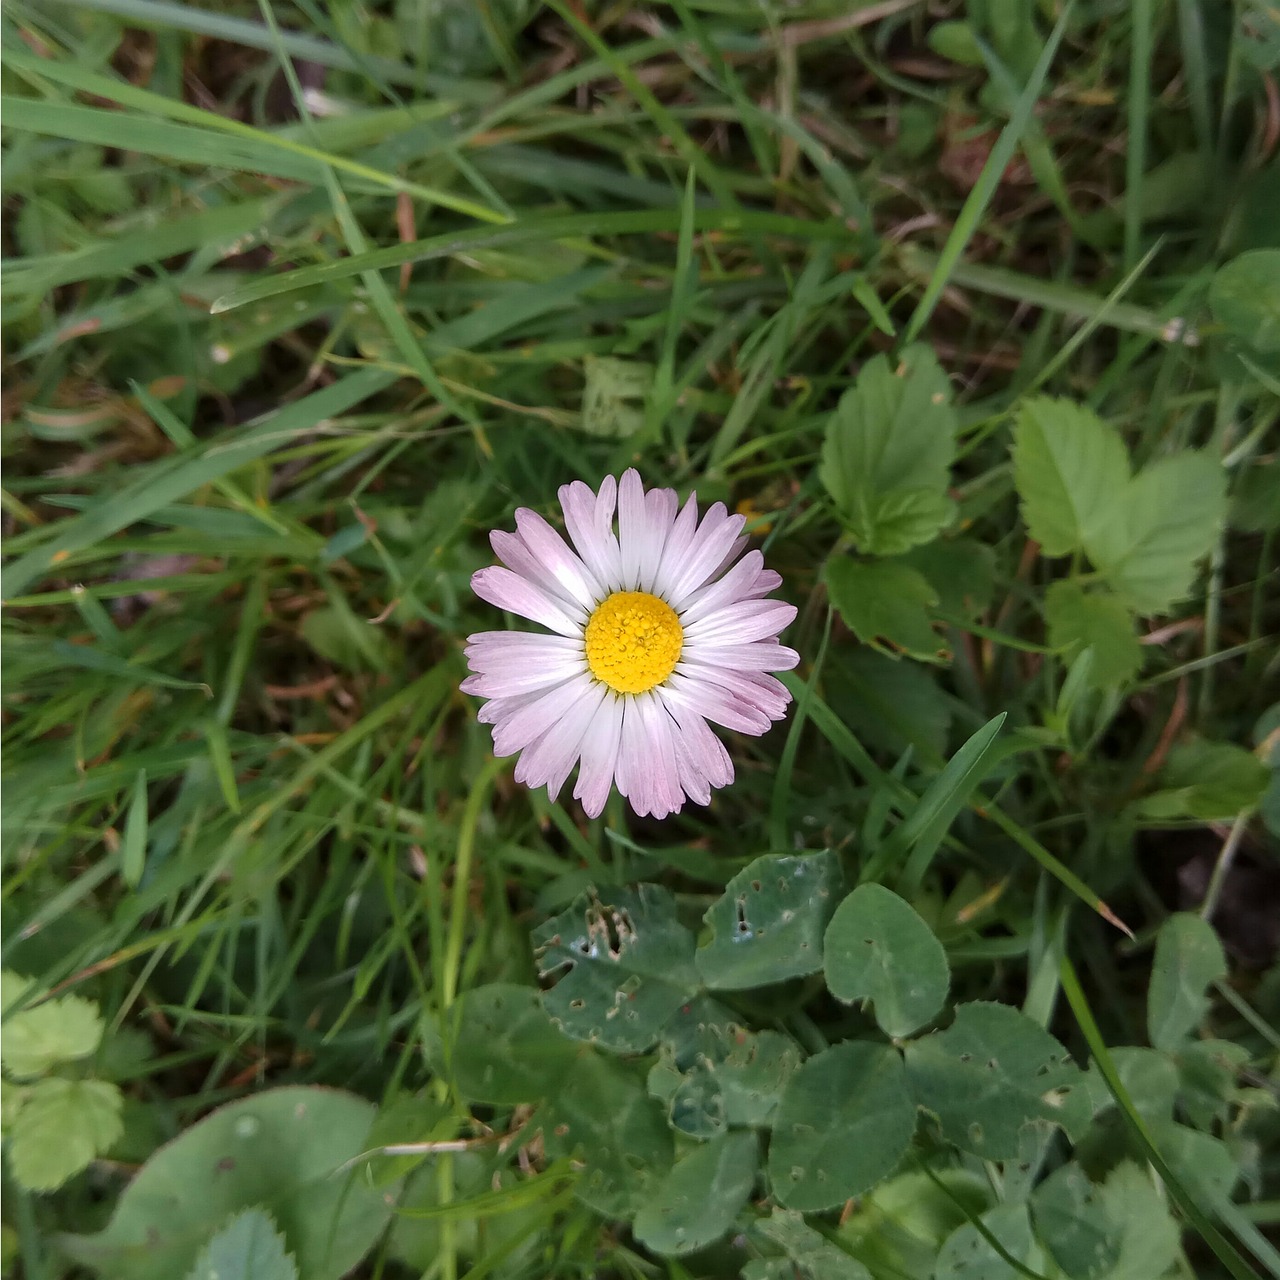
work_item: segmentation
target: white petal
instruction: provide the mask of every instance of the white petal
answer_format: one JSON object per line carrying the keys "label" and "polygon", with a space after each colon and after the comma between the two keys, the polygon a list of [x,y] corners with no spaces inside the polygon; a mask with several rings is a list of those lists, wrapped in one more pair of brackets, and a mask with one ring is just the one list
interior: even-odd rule
{"label": "white petal", "polygon": [[614,782],[623,717],[623,700],[607,694],[588,727],[581,748],[581,761],[578,778],[573,791],[574,797],[580,799],[588,817],[595,818],[602,812]]}
{"label": "white petal", "polygon": [[583,654],[583,645],[579,639],[539,633],[513,631],[474,633],[467,638],[465,656],[472,671],[479,673],[493,672],[498,673],[510,670],[527,671],[530,665],[549,665]]}
{"label": "white petal", "polygon": [[551,799],[555,800],[569,773],[577,762],[586,733],[605,696],[605,686],[595,682],[575,701],[566,707],[560,719],[523,752],[515,773],[516,780],[532,787],[546,785]]}
{"label": "white petal", "polygon": [[799,663],[799,653],[774,641],[761,640],[739,645],[689,642],[685,645],[677,671],[683,666],[707,666],[730,670],[755,671],[789,670]]}
{"label": "white petal", "polygon": [[795,606],[782,602],[747,600],[724,606],[685,628],[686,642],[744,644],[776,636],[793,621],[797,613]]}
{"label": "white petal", "polygon": [[617,540],[612,529],[617,487],[613,477],[606,477],[597,496],[584,482],[576,481],[560,488],[559,495],[567,529],[577,551],[606,593],[615,590],[620,583],[621,561]]}
{"label": "white petal", "polygon": [[563,684],[578,674],[585,674],[588,669],[584,660],[566,662],[550,670],[528,669],[498,673],[473,674],[462,681],[459,688],[464,693],[489,699],[510,697],[550,689]]}
{"label": "white petal", "polygon": [[751,598],[749,594],[756,581],[763,571],[763,554],[757,550],[750,552],[745,556],[719,580],[704,586],[689,596],[680,612],[681,623],[686,628],[708,614],[727,605]]}
{"label": "white petal", "polygon": [[560,721],[577,701],[591,691],[595,684],[588,675],[582,674],[565,684],[540,695],[506,715],[495,725],[494,736],[495,753],[500,756],[508,755],[527,746]]}
{"label": "white petal", "polygon": [[728,516],[723,503],[715,503],[702,521],[672,585],[670,603],[678,612],[692,593],[705,584],[725,559],[726,554],[734,544],[746,518],[741,515]]}
{"label": "white petal", "polygon": [[771,719],[751,703],[730,690],[710,681],[693,681],[677,672],[670,677],[663,688],[664,701],[675,704],[712,722],[734,730],[758,736],[770,727]]}
{"label": "white petal", "polygon": [[733,781],[734,773],[732,762],[724,745],[709,727],[706,721],[685,702],[667,697],[667,686],[663,685],[656,691],[678,726],[678,740],[683,741],[697,768],[713,788],[724,787]]}
{"label": "white petal", "polygon": [[500,566],[491,566],[477,571],[471,578],[472,589],[481,599],[520,616],[539,623],[566,637],[582,637],[584,624],[570,615],[568,603],[555,599],[540,587],[508,569]]}
{"label": "white petal", "polygon": [[527,509],[521,509],[516,512],[517,527],[521,538],[533,554],[564,591],[575,600],[589,613],[607,594],[595,576],[575,553],[571,551],[557,532],[537,513]]}
{"label": "white petal", "polygon": [[750,707],[772,720],[783,718],[792,696],[783,684],[772,676],[759,672],[701,666],[689,668],[681,674],[700,686],[715,686],[730,694],[738,705]]}
{"label": "white petal", "polygon": [[637,582],[640,590],[653,593],[657,572],[666,542],[676,516],[678,501],[675,491],[670,489],[651,489],[645,496],[646,513],[645,532],[640,546],[639,565]]}
{"label": "white petal", "polygon": [[622,589],[629,591],[637,590],[639,579],[641,559],[647,536],[648,520],[643,485],[638,472],[633,467],[625,472],[619,485],[618,498],[618,526],[622,573]]}
{"label": "white petal", "polygon": [[693,493],[687,500],[676,517],[668,534],[659,565],[655,573],[653,592],[661,598],[671,602],[671,588],[675,585],[697,529],[697,516],[696,493]]}
{"label": "white petal", "polygon": [[685,797],[680,781],[673,732],[674,725],[662,702],[650,692],[635,697],[634,701],[639,711],[645,737],[653,787],[651,812],[654,817],[663,818],[680,810]]}

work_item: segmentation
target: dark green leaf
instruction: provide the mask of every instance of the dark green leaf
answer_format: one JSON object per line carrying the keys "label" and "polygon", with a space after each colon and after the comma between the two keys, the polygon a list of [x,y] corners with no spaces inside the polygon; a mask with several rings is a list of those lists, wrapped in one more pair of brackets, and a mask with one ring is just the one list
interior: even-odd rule
{"label": "dark green leaf", "polygon": [[758,1143],[754,1133],[730,1131],[697,1148],[677,1162],[636,1215],[633,1229],[638,1239],[659,1254],[682,1255],[707,1246],[727,1233],[752,1190],[758,1163]]}
{"label": "dark green leaf", "polygon": [[789,1080],[777,1113],[769,1155],[769,1174],[776,1199],[786,1207],[809,1211],[831,1208],[867,1190],[894,1169],[909,1146],[915,1126],[915,1109],[910,1098],[900,1055],[889,1047],[847,1040],[808,1059]]}
{"label": "dark green leaf", "polygon": [[1194,914],[1178,913],[1166,919],[1157,937],[1151,980],[1148,988],[1147,1019],[1149,1039],[1157,1049],[1175,1050],[1201,1023],[1208,1008],[1207,990],[1213,982],[1226,976],[1227,968],[1223,948],[1212,926]]}
{"label": "dark green leaf", "polygon": [[908,1045],[907,1068],[918,1102],[937,1116],[947,1140],[988,1160],[1012,1159],[1018,1155],[1020,1132],[1025,1124],[1060,1125],[1075,1139],[1089,1123],[1091,1108],[1084,1077],[1055,1038],[1016,1009],[997,1003],[977,1002],[958,1005],[953,1026]]}
{"label": "dark green leaf", "polygon": [[942,639],[932,628],[929,611],[937,604],[937,595],[921,573],[898,561],[860,562],[841,556],[828,561],[822,573],[833,605],[847,626],[865,643],[891,654],[903,653],[927,661],[947,661],[950,656]]}
{"label": "dark green leaf", "polygon": [[1250,250],[1220,267],[1210,285],[1209,300],[1215,319],[1226,329],[1256,351],[1267,353],[1280,351],[1280,248]]}

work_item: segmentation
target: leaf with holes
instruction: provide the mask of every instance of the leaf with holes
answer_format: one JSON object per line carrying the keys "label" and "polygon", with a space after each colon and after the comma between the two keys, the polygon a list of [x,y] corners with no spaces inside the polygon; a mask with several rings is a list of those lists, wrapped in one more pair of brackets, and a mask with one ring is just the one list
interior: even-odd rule
{"label": "leaf with holes", "polygon": [[885,355],[876,355],[862,367],[854,387],[845,393],[828,421],[819,474],[858,550],[871,555],[894,555],[931,540],[952,516],[953,506],[946,496],[955,449],[956,420],[948,380],[929,347],[918,344],[906,348],[896,368]]}
{"label": "leaf with holes", "polygon": [[1157,936],[1151,980],[1148,989],[1148,1032],[1152,1045],[1159,1049],[1174,1050],[1198,1027],[1208,1009],[1206,992],[1212,983],[1226,976],[1227,968],[1223,947],[1211,925],[1193,913],[1178,913],[1166,919]]}
{"label": "leaf with holes", "polygon": [[824,937],[825,972],[829,989],[840,1001],[872,1000],[877,1024],[891,1037],[907,1036],[937,1014],[948,993],[950,974],[944,950],[926,923],[903,898],[876,883],[860,885],[838,906]]}
{"label": "leaf with holes", "polygon": [[917,1101],[938,1117],[945,1137],[955,1145],[988,1160],[1012,1159],[1018,1155],[1020,1130],[1027,1124],[1059,1125],[1075,1140],[1089,1123],[1092,1111],[1084,1078],[1058,1040],[1015,1008],[997,1003],[975,1002],[957,1005],[953,1025],[907,1046],[907,1070]]}
{"label": "leaf with holes", "polygon": [[566,910],[534,931],[533,942],[540,976],[556,983],[543,997],[548,1015],[567,1035],[619,1052],[641,1052],[653,1046],[667,1020],[694,992],[699,984],[693,962],[694,936],[677,920],[674,900],[668,891],[656,885],[642,884],[636,887],[589,890]]}
{"label": "leaf with holes", "polygon": [[789,1038],[776,1031],[753,1032],[744,1028],[731,1010],[704,995],[683,1006],[664,1030],[659,1059],[649,1073],[649,1091],[667,1105],[673,1128],[697,1138],[711,1138],[729,1126],[758,1127],[770,1124],[785,1082],[800,1063],[800,1050]]}
{"label": "leaf with holes", "polygon": [[433,1065],[440,1071],[449,1070],[461,1096],[473,1101],[509,1105],[536,1101],[555,1089],[576,1054],[575,1046],[558,1031],[546,1013],[538,990],[514,984],[496,983],[464,992],[450,1016],[457,1019],[451,1054],[446,1063],[442,1053],[432,1053]]}
{"label": "leaf with holes", "polygon": [[713,932],[709,941],[697,951],[697,968],[708,988],[729,990],[756,987],[816,972],[822,968],[822,936],[836,904],[840,882],[839,862],[833,853],[827,852],[811,855],[766,855],[756,859],[729,881],[724,892],[703,917]]}
{"label": "leaf with holes", "polygon": [[684,1255],[712,1244],[729,1230],[752,1190],[758,1164],[758,1140],[752,1132],[730,1131],[697,1148],[677,1162],[636,1215],[633,1228],[637,1239],[658,1253],[673,1256]]}
{"label": "leaf with holes", "polygon": [[910,1145],[917,1115],[908,1091],[901,1056],[888,1046],[847,1040],[811,1057],[791,1076],[779,1105],[770,1146],[768,1170],[776,1199],[787,1208],[814,1211],[831,1208],[868,1189],[894,1169]]}
{"label": "leaf with holes", "polygon": [[586,1052],[573,1063],[560,1088],[539,1115],[546,1151],[552,1159],[575,1157],[585,1162],[586,1170],[574,1187],[577,1197],[603,1217],[628,1217],[653,1196],[656,1186],[673,1164],[673,1140],[661,1105],[647,1093],[643,1081],[631,1065],[598,1053]]}

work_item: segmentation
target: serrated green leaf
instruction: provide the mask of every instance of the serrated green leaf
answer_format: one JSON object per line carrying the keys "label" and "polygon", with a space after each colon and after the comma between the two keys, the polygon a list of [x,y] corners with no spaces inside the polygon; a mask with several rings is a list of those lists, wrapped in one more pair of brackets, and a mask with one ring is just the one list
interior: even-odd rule
{"label": "serrated green leaf", "polygon": [[[939,1253],[934,1273],[935,1280],[1023,1280],[1023,1273],[1003,1258],[986,1237],[971,1223],[966,1222],[955,1230],[944,1243]],[[981,1222],[1009,1255],[1035,1273],[1042,1265],[1042,1252],[1033,1237],[1026,1205],[1004,1203],[981,1215]]]}
{"label": "serrated green leaf", "polygon": [[271,1218],[264,1210],[255,1208],[238,1214],[217,1231],[200,1255],[186,1280],[297,1280],[298,1273],[293,1260],[286,1251],[284,1241]]}
{"label": "serrated green leaf", "polygon": [[577,1053],[576,1047],[557,1030],[544,1008],[537,989],[499,982],[464,992],[451,1016],[457,1019],[450,1060],[436,1064],[438,1070],[448,1068],[461,1096],[473,1101],[504,1105],[534,1102],[554,1089]]}
{"label": "serrated green leaf", "polygon": [[122,1132],[122,1095],[113,1083],[89,1080],[72,1080],[56,1077],[40,1080],[30,1087],[14,1120],[10,1136],[10,1163],[15,1179],[28,1190],[42,1192],[55,1190],[106,1151]]}
{"label": "serrated green leaf", "polygon": [[[48,1000],[6,1016],[0,1038],[0,1061],[9,1072],[18,1077],[30,1077],[42,1074],[57,1064],[82,1059],[94,1053],[101,1041],[104,1025],[96,1003],[73,995]],[[2,996],[6,1010],[31,989],[31,980],[6,971]]]}
{"label": "serrated green leaf", "polygon": [[949,989],[949,970],[944,950],[925,922],[905,900],[879,884],[867,883],[856,888],[837,908],[824,937],[824,960],[827,985],[837,998],[846,1002],[870,998],[878,1025],[891,1037],[907,1036],[938,1013]]}
{"label": "serrated green leaf", "polygon": [[1055,1038],[1015,1008],[997,1003],[975,1002],[957,1005],[953,1025],[907,1046],[907,1071],[918,1102],[937,1116],[945,1137],[955,1145],[991,1161],[1017,1157],[1021,1129],[1028,1123],[1060,1125],[1074,1140],[1090,1122],[1091,1106],[1083,1075]]}
{"label": "serrated green leaf", "polygon": [[1084,549],[1115,592],[1141,613],[1160,613],[1188,593],[1196,577],[1198,562],[1208,555],[1222,531],[1226,518],[1226,472],[1220,462],[1205,452],[1189,451],[1155,460],[1128,483],[1112,518],[1085,538]]}
{"label": "serrated green leaf", "polygon": [[869,554],[896,554],[931,539],[950,518],[952,508],[945,496],[954,457],[956,422],[948,380],[928,348],[918,344],[906,348],[896,369],[883,354],[866,362],[852,388],[844,394],[828,422],[819,474],[858,549]]}
{"label": "serrated green leaf", "polygon": [[1072,580],[1059,580],[1050,585],[1044,600],[1050,646],[1061,651],[1067,663],[1073,662],[1086,648],[1093,650],[1088,679],[1094,687],[1105,688],[1125,683],[1141,670],[1143,651],[1136,634],[1132,616],[1122,601],[1112,595],[1086,591]]}
{"label": "serrated green leaf", "polygon": [[1147,1016],[1148,1034],[1153,1047],[1168,1050],[1176,1049],[1200,1025],[1208,1008],[1207,990],[1213,982],[1226,976],[1227,966],[1222,945],[1212,927],[1198,916],[1190,913],[1176,913],[1163,923],[1157,937],[1151,980],[1148,987]]}
{"label": "serrated green leaf", "polygon": [[1209,303],[1215,319],[1226,329],[1254,350],[1265,353],[1280,351],[1280,249],[1264,248],[1245,252],[1219,268],[1210,286]]}
{"label": "serrated green leaf", "polygon": [[694,937],[677,919],[674,899],[667,890],[650,883],[635,887],[592,890],[582,895],[565,911],[537,929],[532,938],[540,976],[555,979],[555,986],[544,994],[544,1006],[554,1022],[571,1038],[599,1044],[616,1052],[641,1052],[654,1045],[665,1022],[699,985],[693,962]]}
{"label": "serrated green leaf", "polygon": [[845,623],[862,642],[892,656],[902,654],[932,662],[947,661],[950,656],[942,639],[932,628],[929,611],[938,603],[937,593],[919,572],[898,561],[860,562],[841,556],[829,560],[824,567],[823,576],[833,605]]}
{"label": "serrated green leaf", "polygon": [[636,1215],[633,1228],[637,1239],[658,1253],[675,1257],[706,1247],[727,1233],[752,1190],[758,1163],[758,1141],[753,1133],[737,1131],[724,1134],[697,1148],[677,1162]]}
{"label": "serrated green leaf", "polygon": [[729,881],[724,892],[703,917],[713,935],[696,953],[698,971],[708,988],[726,990],[753,988],[816,972],[822,968],[822,936],[836,904],[840,879],[839,862],[830,851],[811,855],[766,855],[756,859]]}
{"label": "serrated green leaf", "polygon": [[790,1079],[778,1109],[769,1153],[768,1172],[777,1200],[786,1207],[808,1211],[828,1209],[864,1192],[895,1168],[910,1144],[916,1118],[900,1055],[888,1046],[846,1040],[809,1058]]}
{"label": "serrated green leaf", "polygon": [[1111,523],[1124,501],[1130,473],[1128,454],[1120,434],[1082,405],[1063,399],[1036,397],[1022,403],[1014,429],[1013,454],[1015,482],[1027,528],[1047,556],[1065,555],[1092,544]]}
{"label": "serrated green leaf", "polygon": [[355,1267],[385,1229],[398,1186],[395,1180],[374,1185],[356,1159],[364,1153],[375,1112],[373,1105],[355,1095],[330,1089],[286,1085],[218,1108],[154,1154],[123,1191],[107,1229],[94,1235],[59,1236],[59,1248],[107,1280],[172,1280],[189,1272],[204,1241],[236,1211],[257,1206],[266,1209],[283,1232],[300,1274],[310,1280],[337,1280]]}
{"label": "serrated green leaf", "polygon": [[870,1274],[862,1264],[807,1225],[799,1212],[775,1207],[770,1217],[757,1220],[750,1228],[750,1237],[766,1246],[783,1250],[784,1257],[759,1259],[747,1264],[742,1273],[742,1280],[871,1280]]}
{"label": "serrated green leaf", "polygon": [[604,1217],[628,1217],[649,1200],[673,1163],[673,1140],[662,1107],[647,1091],[631,1065],[590,1051],[575,1061],[560,1088],[539,1115],[545,1146],[551,1158],[579,1157],[587,1167],[573,1190],[579,1199]]}
{"label": "serrated green leaf", "polygon": [[1253,754],[1233,744],[1195,738],[1173,747],[1157,778],[1157,790],[1137,801],[1133,809],[1139,817],[1158,821],[1188,817],[1206,821],[1233,818],[1240,813],[1254,809],[1261,801],[1270,780],[1270,770]]}

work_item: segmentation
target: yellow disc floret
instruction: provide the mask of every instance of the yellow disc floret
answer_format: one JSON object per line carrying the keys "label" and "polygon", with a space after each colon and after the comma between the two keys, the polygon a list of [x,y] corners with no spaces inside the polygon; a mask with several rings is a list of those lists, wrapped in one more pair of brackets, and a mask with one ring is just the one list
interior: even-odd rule
{"label": "yellow disc floret", "polygon": [[635,694],[651,689],[665,681],[679,661],[683,643],[683,631],[677,614],[666,602],[649,593],[628,591],[613,593],[598,606],[587,623],[585,634],[585,654],[592,674],[618,693]]}

